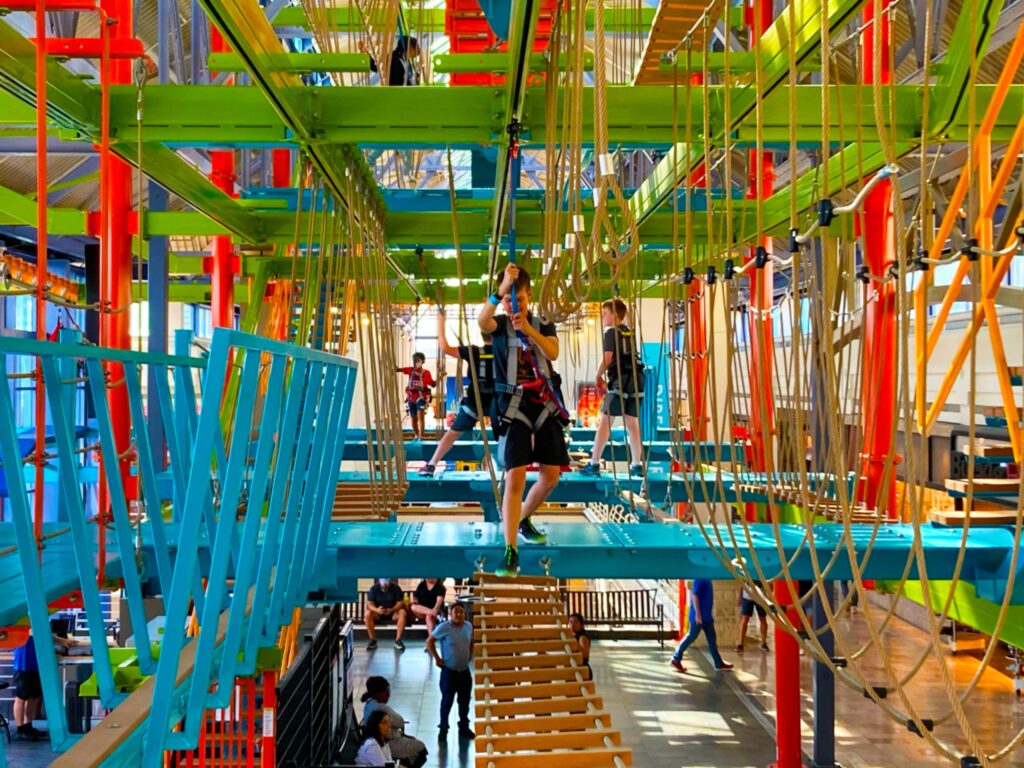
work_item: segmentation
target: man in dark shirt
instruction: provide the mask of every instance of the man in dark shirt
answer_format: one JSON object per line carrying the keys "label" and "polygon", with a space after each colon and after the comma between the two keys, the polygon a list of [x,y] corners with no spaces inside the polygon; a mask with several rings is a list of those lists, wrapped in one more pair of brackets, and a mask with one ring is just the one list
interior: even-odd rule
{"label": "man in dark shirt", "polygon": [[642,444],[638,414],[639,402],[643,395],[642,378],[644,374],[636,355],[636,341],[634,333],[625,322],[627,307],[621,299],[617,298],[602,303],[602,321],[605,329],[603,340],[603,356],[598,368],[595,381],[598,391],[605,393],[601,411],[602,415],[596,433],[590,462],[581,470],[582,474],[599,475],[601,457],[610,435],[612,416],[622,416],[630,447],[631,461],[629,471],[631,475],[641,475],[643,471]]}
{"label": "man in dark shirt", "polygon": [[368,590],[366,612],[364,616],[364,620],[369,638],[367,650],[372,651],[378,647],[375,628],[378,623],[385,623],[394,619],[396,623],[396,630],[395,649],[404,650],[405,646],[402,639],[408,618],[404,592],[399,585],[386,578],[381,578]]}
{"label": "man in dark shirt", "polygon": [[[551,365],[559,356],[559,342],[554,324],[541,322],[530,313],[529,305],[532,295],[530,275],[511,262],[505,269],[498,291],[484,302],[478,314],[478,324],[482,333],[491,334],[494,353],[495,394],[492,421],[500,434],[498,456],[506,473],[502,512],[506,552],[495,573],[500,576],[517,576],[519,571],[517,534],[532,543],[546,543],[546,533],[536,528],[529,518],[547,498],[559,481],[562,466],[569,464],[561,416],[561,403],[554,400],[555,375]],[[523,497],[526,481],[526,468],[531,462],[540,465],[538,478],[524,501]],[[499,303],[504,307],[504,315],[494,316]],[[513,312],[512,297],[515,290],[517,312]]]}
{"label": "man in dark shirt", "polygon": [[[471,431],[478,421],[484,429],[483,417],[490,412],[494,389],[493,366],[493,349],[490,343],[490,336],[484,335],[485,346],[460,345],[456,346],[449,344],[446,332],[444,308],[438,307],[439,324],[438,335],[441,352],[445,355],[465,361],[470,365],[470,386],[460,403],[459,409],[449,430],[442,436],[430,461],[418,473],[424,476],[433,476],[437,466],[450,449],[452,445],[464,432]],[[477,413],[478,401],[474,387],[478,387],[481,412]]]}
{"label": "man in dark shirt", "polygon": [[438,622],[439,615],[443,607],[446,590],[442,580],[437,578],[428,578],[420,582],[414,593],[411,608],[412,612],[415,616],[422,617],[430,634]]}

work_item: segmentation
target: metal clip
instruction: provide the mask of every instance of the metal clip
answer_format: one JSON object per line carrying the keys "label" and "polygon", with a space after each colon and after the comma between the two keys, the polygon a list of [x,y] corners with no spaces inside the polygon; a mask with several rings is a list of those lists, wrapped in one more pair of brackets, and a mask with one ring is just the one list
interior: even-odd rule
{"label": "metal clip", "polygon": [[550,576],[551,560],[549,556],[545,556],[540,559],[539,563],[543,569],[545,576]]}
{"label": "metal clip", "polygon": [[607,153],[601,153],[597,159],[598,161],[597,166],[599,171],[599,175],[603,177],[609,177],[615,175],[614,161],[612,155]]}

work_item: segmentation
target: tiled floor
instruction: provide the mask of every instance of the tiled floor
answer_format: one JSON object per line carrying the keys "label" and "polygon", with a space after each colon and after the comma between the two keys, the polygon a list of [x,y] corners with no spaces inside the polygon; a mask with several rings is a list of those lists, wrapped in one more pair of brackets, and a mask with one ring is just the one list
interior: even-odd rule
{"label": "tiled floor", "polygon": [[[723,648],[724,657],[738,665],[734,672],[714,673],[702,649],[687,654],[688,675],[678,675],[666,666],[670,651],[648,641],[596,641],[592,659],[597,687],[616,728],[634,751],[634,765],[640,768],[760,768],[774,759],[774,743],[749,707],[754,706],[771,715],[774,707],[772,691],[774,653],[762,654],[753,643],[742,655]],[[362,642],[357,646],[354,671],[356,690],[362,692],[367,675],[380,674],[392,680],[394,707],[412,722],[408,730],[426,741],[430,752],[427,768],[473,767],[473,745],[459,742],[454,727],[444,745],[436,741],[439,699],[437,670],[423,651],[423,640],[409,640],[405,653],[397,653],[383,637],[379,649],[371,654]],[[847,768],[921,768],[954,764],[940,759],[923,741],[886,717],[858,692],[839,685],[837,699],[838,760]],[[983,742],[988,748],[1024,726],[1024,701],[1015,698],[1007,678],[991,672],[983,678],[980,693],[966,705],[971,722],[980,723]],[[924,717],[940,716],[948,707],[932,661],[925,682],[910,689],[914,701],[921,703]],[[925,642],[925,635],[899,621],[889,642],[898,669],[907,666]],[[20,768],[39,768],[53,760],[47,744],[15,743],[8,748],[8,765]],[[804,699],[804,749],[810,755],[811,712],[810,665],[805,658],[802,664]],[[842,618],[842,631],[853,642],[867,637],[863,614]],[[957,657],[955,672],[958,681],[968,679],[978,665],[968,657]],[[876,684],[883,684],[876,655],[864,661]],[[958,729],[950,725],[937,731],[946,741],[959,746]],[[1024,750],[1020,750],[997,765],[1024,767]]]}

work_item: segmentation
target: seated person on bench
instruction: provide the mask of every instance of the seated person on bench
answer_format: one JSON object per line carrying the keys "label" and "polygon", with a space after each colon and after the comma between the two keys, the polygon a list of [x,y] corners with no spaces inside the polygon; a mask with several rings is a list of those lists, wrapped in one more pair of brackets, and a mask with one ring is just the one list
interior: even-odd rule
{"label": "seated person on bench", "polygon": [[412,768],[423,768],[428,753],[425,744],[421,741],[405,733],[406,720],[388,704],[391,693],[391,686],[386,678],[379,676],[370,676],[366,682],[367,691],[361,695],[361,701],[365,702],[364,713],[364,722],[368,723],[375,712],[384,712],[390,722],[390,730],[386,740],[393,758],[399,761],[403,765]]}
{"label": "seated person on bench", "polygon": [[399,585],[386,578],[380,578],[370,589],[367,596],[367,604],[364,620],[369,638],[367,650],[372,651],[377,648],[376,624],[389,622],[393,619],[396,623],[395,649],[404,650],[405,646],[402,639],[408,618],[404,592]]}
{"label": "seated person on bench", "polygon": [[355,759],[356,766],[364,766],[370,768],[386,768],[394,765],[393,759],[387,739],[390,734],[390,721],[386,713],[379,711],[372,714],[365,724],[364,735]]}
{"label": "seated person on bench", "polygon": [[437,578],[428,578],[420,582],[413,595],[413,600],[410,608],[414,616],[422,618],[425,622],[428,633],[432,633],[438,622],[438,618],[444,605],[446,590],[442,580]]}

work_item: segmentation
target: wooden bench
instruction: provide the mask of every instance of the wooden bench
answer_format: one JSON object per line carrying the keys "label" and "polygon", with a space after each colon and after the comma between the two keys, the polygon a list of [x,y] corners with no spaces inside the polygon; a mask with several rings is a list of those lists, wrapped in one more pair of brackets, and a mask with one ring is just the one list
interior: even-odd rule
{"label": "wooden bench", "polygon": [[562,590],[562,597],[567,613],[578,612],[583,616],[588,627],[602,625],[611,628],[627,626],[650,626],[657,629],[659,642],[664,648],[665,634],[665,624],[664,607],[657,602],[657,589],[637,589],[604,592]]}

